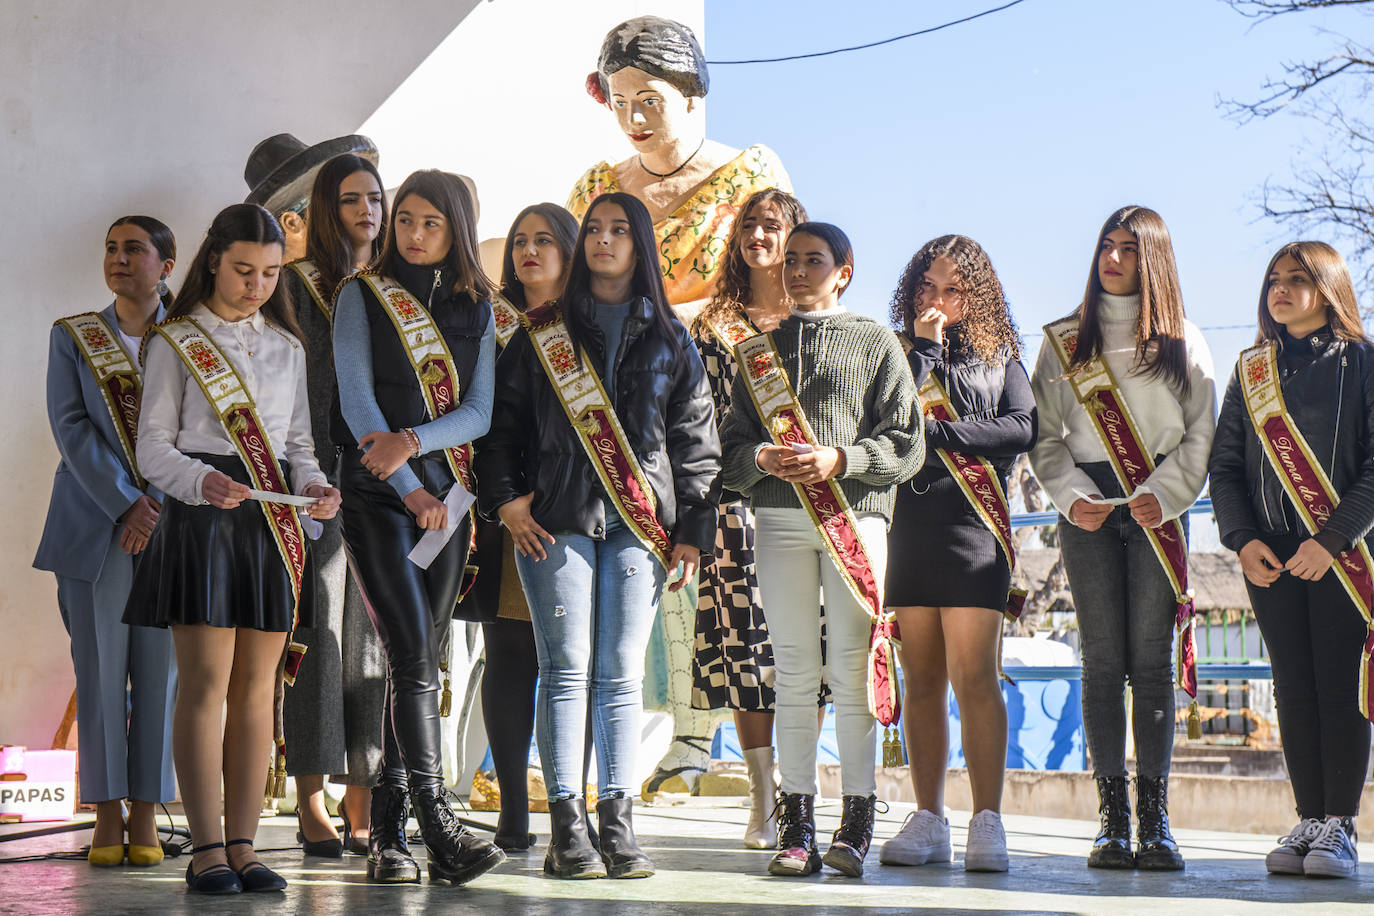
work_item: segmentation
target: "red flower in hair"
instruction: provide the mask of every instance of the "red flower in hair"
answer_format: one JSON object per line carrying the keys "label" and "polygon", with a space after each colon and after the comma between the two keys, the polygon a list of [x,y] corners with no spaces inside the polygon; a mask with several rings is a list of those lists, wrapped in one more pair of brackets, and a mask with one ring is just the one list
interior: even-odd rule
{"label": "red flower in hair", "polygon": [[585,83],[585,88],[589,96],[593,98],[597,103],[603,105],[607,104],[607,100],[601,86],[600,77],[598,71],[594,71],[588,74]]}

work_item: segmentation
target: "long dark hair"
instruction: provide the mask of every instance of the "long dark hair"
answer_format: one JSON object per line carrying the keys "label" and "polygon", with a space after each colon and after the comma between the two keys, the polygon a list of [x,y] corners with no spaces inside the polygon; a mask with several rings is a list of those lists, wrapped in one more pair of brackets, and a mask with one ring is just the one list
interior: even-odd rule
{"label": "long dark hair", "polygon": [[1186,396],[1190,388],[1184,326],[1185,312],[1172,244],[1166,224],[1156,211],[1137,205],[1127,205],[1110,215],[1099,231],[1083,300],[1078,310],[1079,326],[1077,345],[1066,374],[1075,374],[1101,353],[1103,335],[1098,309],[1102,292],[1098,263],[1103,242],[1110,232],[1123,228],[1137,239],[1140,308],[1136,334],[1136,363],[1133,370],[1176,386],[1179,393]]}
{"label": "long dark hair", "polygon": [[[169,227],[159,220],[149,216],[136,214],[123,216],[115,220],[107,231],[107,235],[115,228],[122,225],[133,225],[145,231],[161,260],[176,260],[176,244],[174,235]],[[160,296],[164,308],[169,312],[172,308],[176,298],[169,288],[168,292]]]}
{"label": "long dark hair", "polygon": [[555,242],[560,251],[562,268],[559,284],[565,284],[569,275],[579,232],[579,227],[576,217],[563,207],[553,203],[544,202],[528,206],[521,211],[512,222],[505,241],[500,282],[500,292],[513,305],[523,311],[527,306],[524,284],[519,280],[514,263],[514,241],[517,228],[525,218],[531,215],[540,215],[548,223]]}
{"label": "long dark hair", "polygon": [[[412,193],[433,205],[448,222],[452,236],[452,246],[441,263],[455,272],[456,278],[453,289],[454,293],[466,293],[479,302],[490,299],[492,285],[482,269],[477,250],[475,205],[467,186],[457,175],[439,170],[422,170],[413,173],[405,180],[393,198],[395,207],[399,207]],[[375,265],[383,276],[395,276],[404,260],[397,247],[395,228],[396,213],[393,208],[387,228],[383,253]]]}
{"label": "long dark hair", "polygon": [[964,315],[961,321],[970,346],[979,359],[991,363],[1006,359],[1020,359],[1020,340],[1016,326],[1011,316],[1003,287],[985,250],[974,240],[965,236],[952,234],[939,237],[928,242],[917,251],[905,268],[891,302],[890,318],[893,326],[912,336],[917,301],[927,271],[937,258],[946,256],[954,265],[955,271],[965,289],[963,299]]}
{"label": "long dark hair", "polygon": [[[655,327],[665,340],[676,346],[678,341],[674,328],[675,320],[664,288],[656,239],[651,218],[646,207],[636,196],[623,192],[610,192],[597,197],[585,213],[575,242],[571,266],[561,301],[563,305],[590,300],[591,273],[586,257],[586,240],[589,221],[600,206],[612,203],[620,205],[627,218],[635,254],[635,262],[631,284],[631,297],[644,297],[651,303],[655,318]],[[585,349],[592,337],[590,326],[579,309],[562,307],[572,337],[579,350]]]}
{"label": "long dark hair", "polygon": [[1340,254],[1328,244],[1318,241],[1295,241],[1284,245],[1274,254],[1265,270],[1259,298],[1257,343],[1269,340],[1281,341],[1283,328],[1269,313],[1268,304],[1269,278],[1280,259],[1286,256],[1292,257],[1311,278],[1318,294],[1327,306],[1327,320],[1337,339],[1370,343],[1370,338],[1364,331],[1357,299],[1348,267]]}
{"label": "long dark hair", "polygon": [[339,195],[342,182],[359,171],[367,172],[374,178],[382,195],[379,233],[373,241],[369,262],[375,261],[384,249],[388,218],[388,208],[382,179],[375,165],[368,160],[353,154],[344,154],[328,160],[318,172],[311,191],[306,243],[306,255],[321,272],[324,290],[334,290],[344,278],[354,272],[354,249],[347,230],[339,215]]}
{"label": "long dark hair", "polygon": [[[283,231],[275,216],[258,204],[238,203],[225,208],[216,215],[187,271],[174,307],[168,313],[168,318],[182,317],[190,313],[196,305],[209,302],[215,290],[215,275],[212,269],[218,269],[221,255],[235,242],[246,242],[263,245],[276,244],[285,248]],[[266,318],[299,338],[301,334],[289,292],[279,276],[273,292],[260,309]]]}
{"label": "long dark hair", "polygon": [[744,259],[741,249],[741,238],[745,221],[754,207],[764,203],[773,203],[781,214],[785,229],[783,239],[797,225],[806,221],[808,217],[804,207],[794,195],[777,188],[766,188],[751,195],[740,209],[727,236],[714,290],[710,301],[693,322],[693,328],[707,327],[713,321],[732,315],[742,314],[742,308],[751,301],[752,292],[750,286],[751,269]]}

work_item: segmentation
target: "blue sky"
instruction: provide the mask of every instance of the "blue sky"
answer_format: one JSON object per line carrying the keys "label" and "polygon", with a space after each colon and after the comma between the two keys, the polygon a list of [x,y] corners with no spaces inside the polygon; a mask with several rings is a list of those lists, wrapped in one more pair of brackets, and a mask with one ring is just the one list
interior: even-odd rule
{"label": "blue sky", "polygon": [[[926,240],[949,231],[971,235],[990,252],[1026,338],[1028,366],[1039,346],[1039,326],[1072,310],[1083,291],[1097,230],[1111,210],[1130,202],[1158,209],[1171,228],[1189,317],[1200,326],[1246,325],[1246,330],[1206,332],[1222,379],[1252,338],[1261,272],[1286,232],[1260,218],[1252,196],[1270,175],[1283,180],[1302,145],[1323,139],[1314,122],[1287,114],[1241,126],[1223,116],[1217,97],[1254,98],[1266,76],[1280,74],[1281,62],[1319,54],[1335,40],[1316,33],[1318,27],[1362,35],[1371,20],[1351,11],[1289,17],[1256,26],[1217,0],[1152,0],[1132,3],[1077,0],[1029,0],[1008,10],[952,29],[870,50],[781,64],[712,67],[707,111],[709,136],[735,146],[764,143],[778,152],[812,217],[837,223],[849,233],[856,248],[856,276],[845,302],[852,309],[881,318],[905,261]],[[713,60],[778,56],[856,44],[907,32],[999,5],[1000,0],[738,2],[706,0],[706,53]]]}

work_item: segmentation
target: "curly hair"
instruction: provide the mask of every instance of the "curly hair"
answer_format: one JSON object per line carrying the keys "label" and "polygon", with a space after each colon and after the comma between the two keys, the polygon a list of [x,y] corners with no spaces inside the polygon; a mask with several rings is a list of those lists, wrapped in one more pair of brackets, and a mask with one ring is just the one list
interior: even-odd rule
{"label": "curly hair", "polygon": [[914,319],[919,302],[919,289],[931,264],[940,256],[952,260],[957,275],[965,288],[963,325],[971,348],[981,360],[991,363],[1005,358],[1020,359],[1020,334],[1011,315],[1002,285],[986,252],[976,241],[962,235],[944,235],[926,243],[914,254],[904,270],[891,300],[890,319],[893,327],[912,337]]}
{"label": "curly hair", "polygon": [[754,193],[745,201],[731,227],[723,247],[723,254],[711,300],[693,321],[693,330],[705,327],[708,322],[731,314],[742,315],[742,307],[751,300],[750,268],[743,257],[741,239],[744,223],[753,206],[764,203],[772,202],[781,214],[784,225],[784,239],[797,225],[808,220],[806,210],[794,195],[777,188],[767,188]]}

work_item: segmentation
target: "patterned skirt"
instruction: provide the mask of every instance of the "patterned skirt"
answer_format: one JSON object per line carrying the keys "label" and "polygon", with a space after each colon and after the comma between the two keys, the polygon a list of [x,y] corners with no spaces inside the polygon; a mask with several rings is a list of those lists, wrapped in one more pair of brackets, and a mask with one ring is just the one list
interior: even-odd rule
{"label": "patterned skirt", "polygon": [[[755,520],[746,501],[722,505],[717,529],[715,557],[702,561],[694,640],[695,669],[691,705],[698,709],[723,709],[765,712],[774,712],[774,660],[757,582],[754,550]],[[824,685],[818,702],[825,704],[830,694]],[[822,616],[822,650],[824,659],[824,620]]]}

